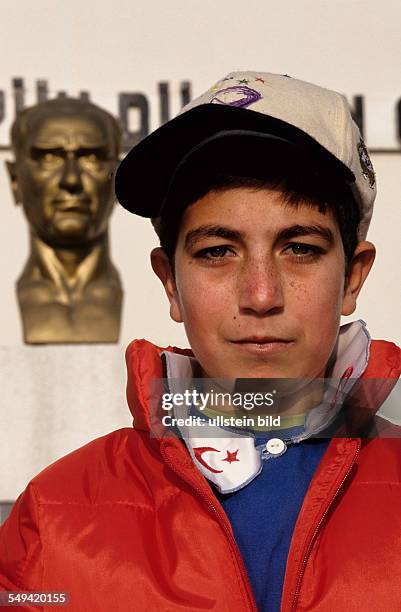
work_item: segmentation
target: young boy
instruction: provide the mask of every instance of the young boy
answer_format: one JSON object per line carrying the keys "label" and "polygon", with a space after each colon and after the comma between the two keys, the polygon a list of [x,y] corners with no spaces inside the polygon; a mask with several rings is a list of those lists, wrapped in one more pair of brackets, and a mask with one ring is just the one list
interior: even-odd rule
{"label": "young boy", "polygon": [[[144,340],[132,342],[127,351],[128,398],[135,429],[122,429],[89,444],[48,467],[27,486],[0,532],[0,583],[2,590],[69,592],[69,610],[120,610],[311,611],[399,610],[401,606],[400,530],[401,524],[401,448],[398,440],[373,438],[372,430],[384,428],[372,413],[390,392],[388,385],[367,402],[364,380],[395,380],[400,374],[400,351],[393,343],[371,340],[363,321],[340,327],[340,316],[351,314],[374,259],[374,247],[366,238],[375,195],[375,177],[368,153],[341,95],[286,76],[250,72],[230,74],[129,152],[115,176],[117,197],[129,211],[154,219],[162,246],[152,251],[152,266],[165,287],[173,320],[184,323],[192,351],[169,347],[164,350]],[[169,400],[194,377],[209,392],[215,383],[244,397],[244,388],[257,392],[262,380],[295,379],[299,386],[282,396],[281,428],[267,427],[246,434],[243,428],[187,419],[201,412],[193,394],[188,406],[176,401],[172,412],[162,408],[161,389],[153,382],[167,378]],[[362,402],[356,417],[364,437],[357,436],[338,397],[358,386]],[[333,382],[333,388],[318,386],[322,378]],[[312,396],[303,390],[316,382]],[[339,426],[348,436],[335,437]]]}

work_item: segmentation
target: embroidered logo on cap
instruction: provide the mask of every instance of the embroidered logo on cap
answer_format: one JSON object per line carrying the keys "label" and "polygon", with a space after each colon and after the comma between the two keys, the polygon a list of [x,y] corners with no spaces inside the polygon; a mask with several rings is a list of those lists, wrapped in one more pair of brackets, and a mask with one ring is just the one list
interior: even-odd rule
{"label": "embroidered logo on cap", "polygon": [[262,99],[263,96],[257,91],[245,85],[239,85],[221,89],[216,92],[210,101],[212,104],[229,105],[227,106],[241,107],[245,108],[253,104]]}
{"label": "embroidered logo on cap", "polygon": [[371,161],[365,144],[363,140],[361,139],[358,144],[358,149],[359,157],[363,175],[365,179],[369,180],[369,186],[373,189],[375,185],[375,174],[372,162]]}

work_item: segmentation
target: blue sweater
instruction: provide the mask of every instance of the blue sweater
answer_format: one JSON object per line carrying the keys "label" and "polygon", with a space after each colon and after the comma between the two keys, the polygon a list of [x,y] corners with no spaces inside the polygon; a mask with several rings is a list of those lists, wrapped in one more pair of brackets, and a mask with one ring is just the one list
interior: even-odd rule
{"label": "blue sweater", "polygon": [[[329,440],[311,439],[297,444],[289,445],[286,452],[281,456],[271,457],[263,461],[262,471],[256,478],[243,488],[234,493],[228,494],[215,492],[231,523],[236,540],[246,566],[257,604],[260,612],[280,612],[281,599],[287,558],[294,527],[305,495],[315,471],[328,445]],[[269,439],[278,436],[268,432],[266,436],[257,438],[257,445],[264,443]]]}

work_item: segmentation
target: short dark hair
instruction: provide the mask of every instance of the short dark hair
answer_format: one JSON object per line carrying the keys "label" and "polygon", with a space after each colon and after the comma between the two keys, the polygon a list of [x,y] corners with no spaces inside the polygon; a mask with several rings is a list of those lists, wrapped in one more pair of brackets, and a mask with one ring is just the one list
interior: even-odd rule
{"label": "short dark hair", "polygon": [[[346,271],[358,243],[358,227],[360,220],[359,208],[348,185],[327,167],[316,168],[308,157],[296,150],[274,145],[274,155],[268,155],[256,162],[252,160],[245,164],[226,164],[217,166],[208,164],[208,159],[187,165],[184,171],[177,174],[171,185],[161,217],[152,221],[160,239],[160,244],[173,265],[175,251],[182,215],[185,209],[211,191],[219,192],[241,187],[257,190],[268,189],[278,191],[283,195],[287,204],[294,207],[305,204],[314,207],[324,214],[331,210],[337,222],[341,236],[345,255]],[[234,174],[225,169],[234,169]]]}

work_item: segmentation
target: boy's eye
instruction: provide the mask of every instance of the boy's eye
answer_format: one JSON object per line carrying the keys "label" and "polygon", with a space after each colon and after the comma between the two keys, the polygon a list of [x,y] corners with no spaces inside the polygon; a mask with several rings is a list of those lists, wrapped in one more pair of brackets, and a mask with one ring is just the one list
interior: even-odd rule
{"label": "boy's eye", "polygon": [[306,258],[314,258],[324,253],[324,249],[316,245],[311,245],[303,243],[293,243],[286,247],[285,251],[289,252],[291,256],[292,255],[299,259]]}
{"label": "boy's eye", "polygon": [[311,247],[307,245],[303,244],[294,244],[290,247],[294,255],[306,255],[311,252]]}
{"label": "boy's eye", "polygon": [[209,247],[201,250],[195,254],[195,258],[201,258],[209,260],[214,260],[223,258],[228,252],[232,252],[228,246],[216,246],[212,247]]}
{"label": "boy's eye", "polygon": [[[298,262],[304,261],[315,260],[326,251],[322,247],[303,243],[293,243],[288,245],[284,249],[284,253],[288,254],[292,259]],[[217,245],[201,249],[193,255],[193,257],[205,260],[213,263],[217,263],[224,260],[228,257],[235,257],[236,255],[235,251],[228,245]]]}

